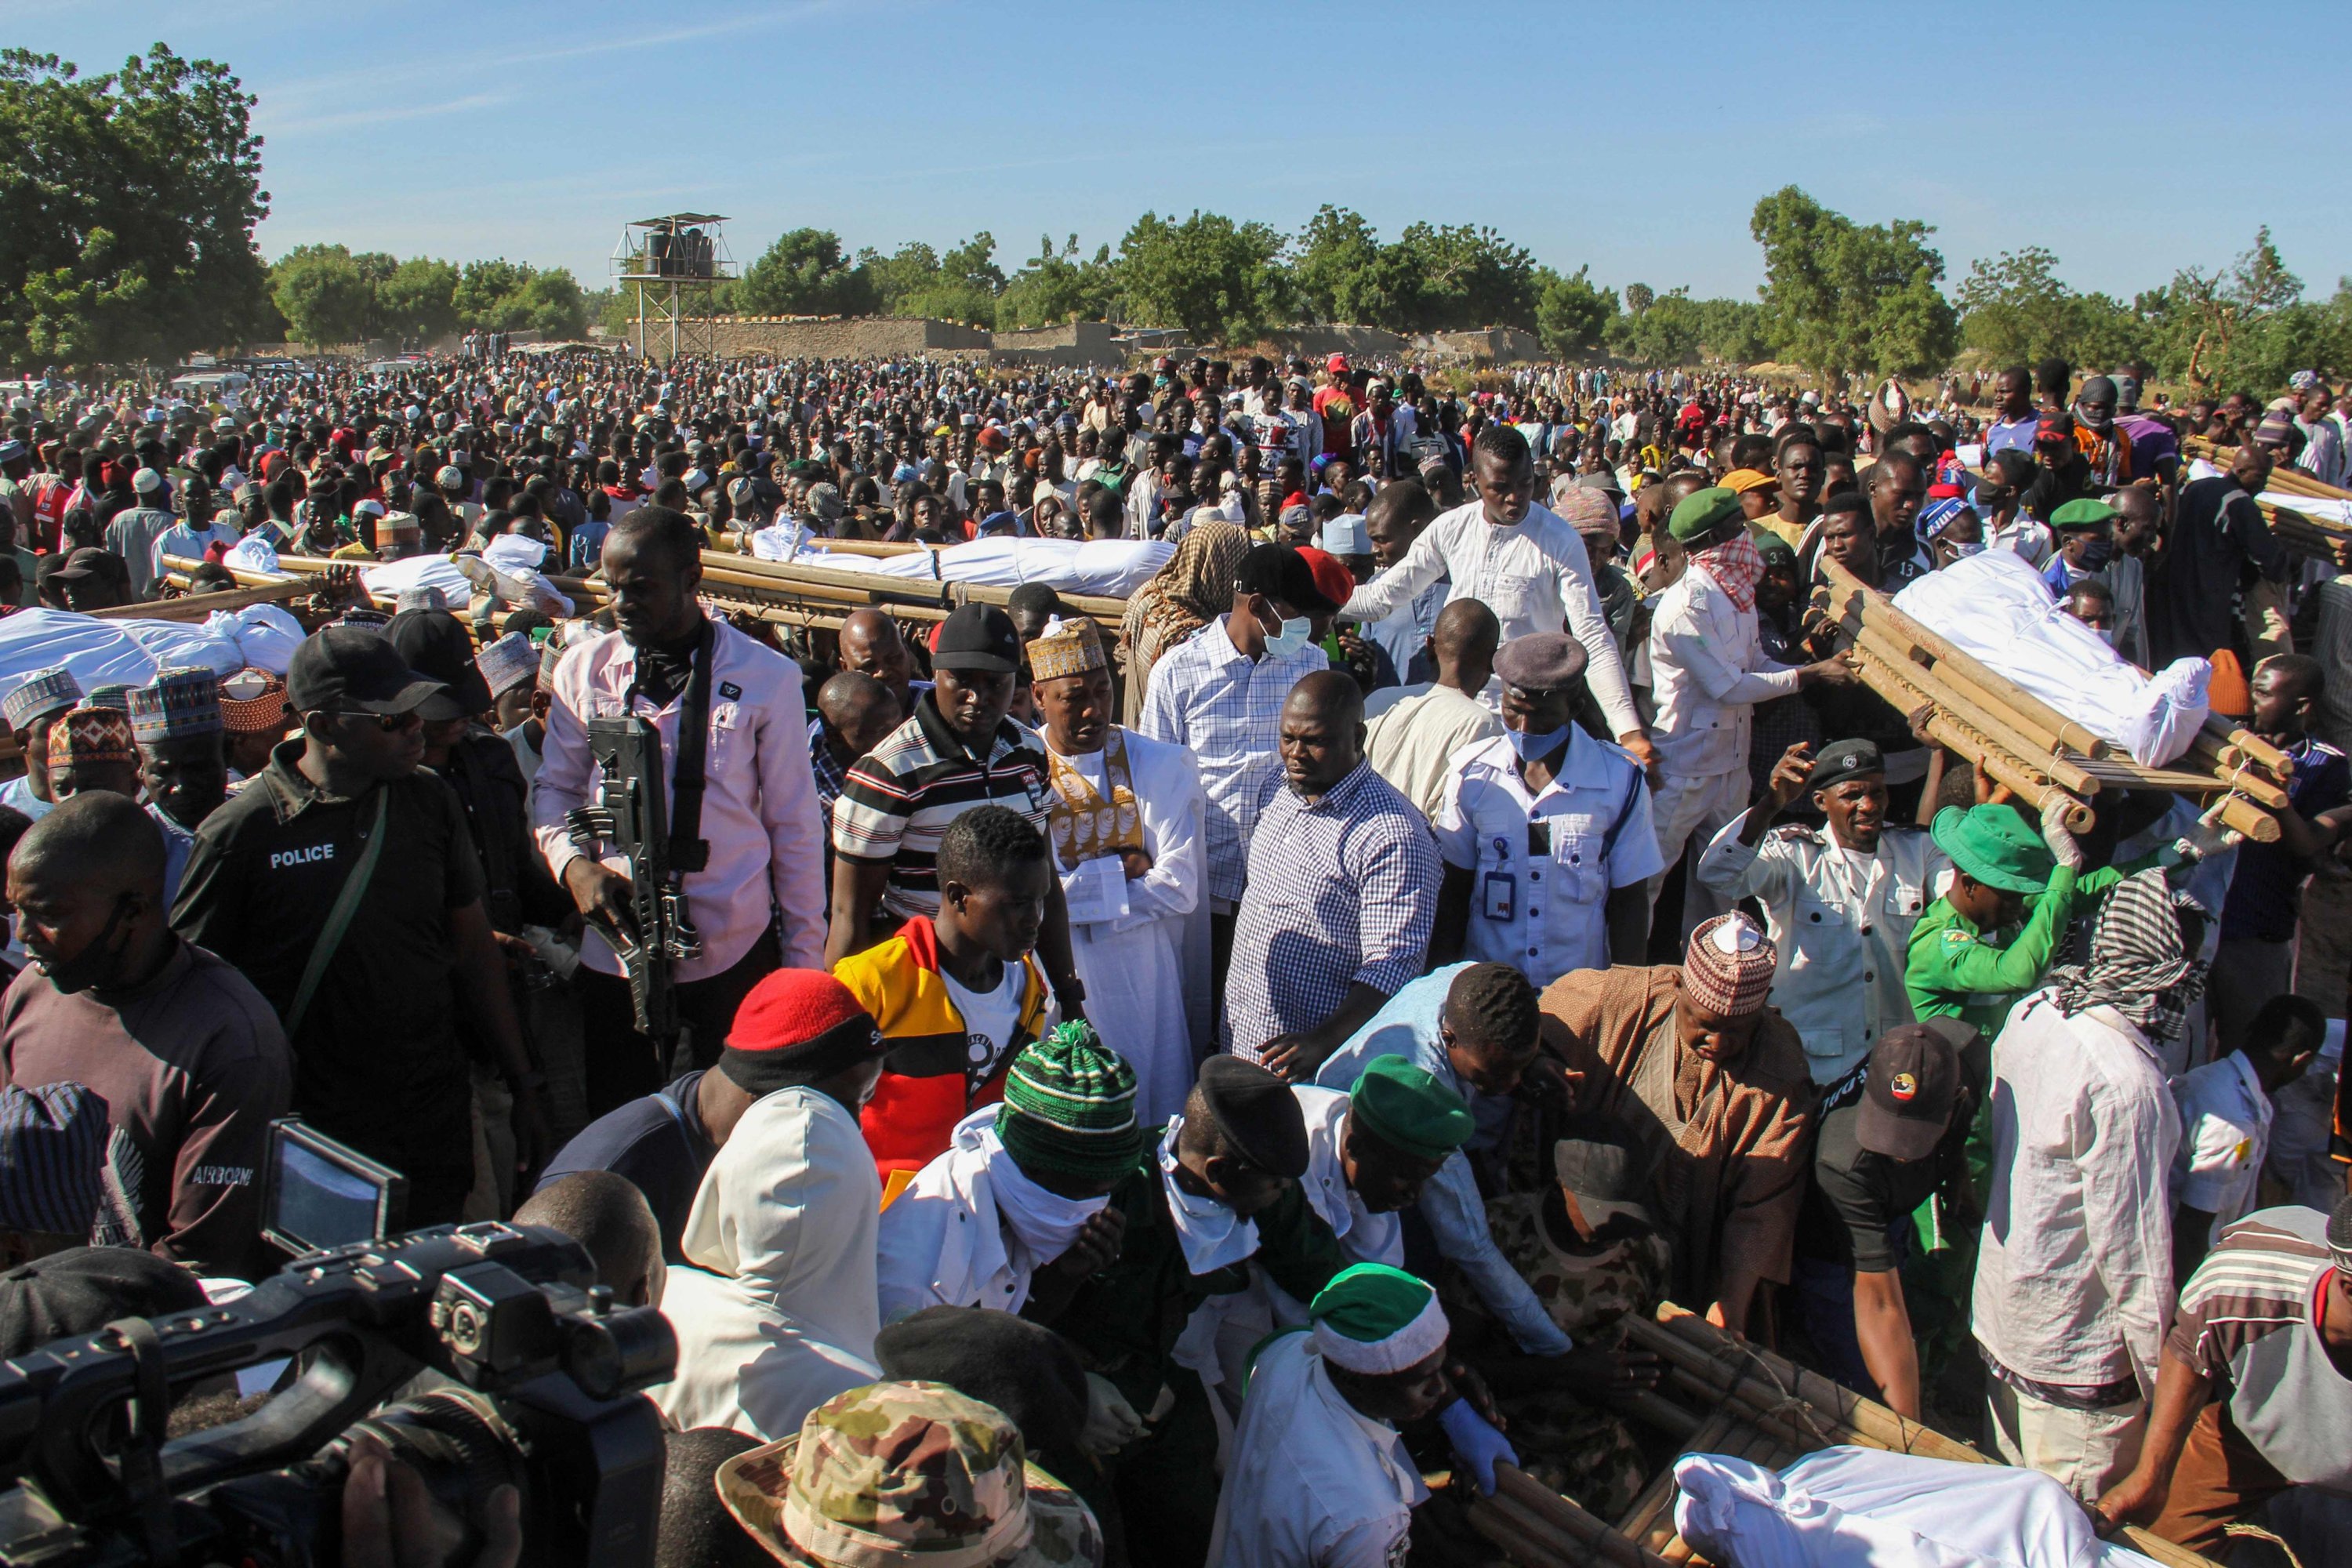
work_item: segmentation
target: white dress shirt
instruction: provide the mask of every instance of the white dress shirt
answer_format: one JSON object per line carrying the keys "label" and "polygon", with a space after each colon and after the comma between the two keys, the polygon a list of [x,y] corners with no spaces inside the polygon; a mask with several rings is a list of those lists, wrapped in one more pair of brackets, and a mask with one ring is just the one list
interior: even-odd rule
{"label": "white dress shirt", "polygon": [[2161,1343],[2174,1302],[2168,1176],[2180,1136],[2179,1117],[2150,1040],[2119,1014],[2101,1005],[2066,1018],[2047,988],[2020,1003],[1993,1047],[1991,1185],[1973,1291],[1972,1333],[2003,1368],[2042,1384],[2088,1389],[2135,1377],[2145,1397],[2153,1397]]}
{"label": "white dress shirt", "polygon": [[1486,603],[1500,623],[1502,641],[1538,632],[1569,631],[1588,650],[1587,681],[1614,735],[1623,735],[1642,729],[1617,645],[1603,615],[1582,539],[1570,524],[1541,504],[1532,504],[1523,521],[1502,528],[1486,521],[1483,501],[1474,500],[1438,516],[1396,565],[1354,592],[1340,616],[1361,624],[1381,622],[1443,577],[1451,577],[1447,604],[1471,598]]}

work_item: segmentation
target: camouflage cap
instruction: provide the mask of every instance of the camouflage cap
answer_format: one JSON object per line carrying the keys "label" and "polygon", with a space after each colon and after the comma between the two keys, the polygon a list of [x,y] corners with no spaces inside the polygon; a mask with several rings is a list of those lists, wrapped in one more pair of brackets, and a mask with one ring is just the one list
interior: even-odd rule
{"label": "camouflage cap", "polygon": [[718,1492],[730,1512],[778,1560],[799,1568],[895,1568],[918,1563],[933,1568],[1092,1568],[1103,1558],[1099,1530],[1086,1505],[1045,1472],[1026,1463],[1022,1434],[1000,1411],[938,1383],[890,1382],[852,1389],[810,1413],[797,1436],[730,1458],[717,1471]]}

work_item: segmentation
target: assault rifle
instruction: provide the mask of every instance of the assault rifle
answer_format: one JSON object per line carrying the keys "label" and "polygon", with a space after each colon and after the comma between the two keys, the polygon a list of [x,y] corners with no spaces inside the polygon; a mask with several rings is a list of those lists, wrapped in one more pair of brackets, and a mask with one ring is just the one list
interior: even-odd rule
{"label": "assault rifle", "polygon": [[[636,716],[593,717],[586,721],[587,742],[602,780],[595,802],[567,812],[566,826],[574,843],[593,857],[604,843],[630,862],[632,931],[623,931],[604,918],[595,921],[625,965],[637,1030],[652,1039],[667,1062],[682,1033],[673,993],[672,964],[699,957],[703,945],[689,914],[682,879],[688,870],[700,870],[709,850],[698,840],[682,856],[667,820],[660,734],[651,721]],[[696,777],[691,803],[699,817],[700,780]],[[678,787],[684,797],[687,781],[683,765]]]}

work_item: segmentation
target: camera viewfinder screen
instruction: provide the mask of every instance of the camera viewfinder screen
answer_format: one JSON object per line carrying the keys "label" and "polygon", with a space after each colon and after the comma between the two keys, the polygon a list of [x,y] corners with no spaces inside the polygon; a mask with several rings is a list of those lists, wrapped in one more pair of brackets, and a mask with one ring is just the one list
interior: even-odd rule
{"label": "camera viewfinder screen", "polygon": [[278,1153],[279,1163],[274,1223],[277,1231],[314,1249],[325,1249],[375,1238],[382,1194],[377,1183],[338,1165],[313,1150],[289,1140],[279,1140]]}

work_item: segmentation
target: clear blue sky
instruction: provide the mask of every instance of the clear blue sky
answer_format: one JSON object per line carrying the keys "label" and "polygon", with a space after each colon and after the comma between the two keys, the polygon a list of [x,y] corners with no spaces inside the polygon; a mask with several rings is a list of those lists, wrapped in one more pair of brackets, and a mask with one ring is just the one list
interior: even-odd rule
{"label": "clear blue sky", "polygon": [[1828,5],[1415,5],[1276,0],[1186,5],[1038,0],[1013,7],[934,0],[714,0],[707,5],[432,0],[0,0],[8,40],[103,70],[155,40],[229,64],[256,93],[273,214],[258,235],[267,257],[302,243],[569,266],[594,288],[625,219],[683,208],[724,212],[739,265],[792,226],[835,228],[849,247],[952,243],[986,227],[1010,273],[1045,233],[1115,245],[1137,214],[1207,208],[1296,231],[1323,201],[1356,207],[1388,237],[1415,219],[1489,224],[1563,270],[1589,262],[1597,280],[1748,296],[1762,272],[1746,222],[1757,197],[1790,182],[1858,220],[1926,219],[1957,283],[1971,258],[2036,243],[2056,251],[2068,281],[2127,296],[2188,265],[2222,265],[2267,221],[2289,266],[2318,294],[2352,268],[2352,216],[2311,177],[2352,142],[2352,100],[2341,89],[2342,3],[2271,6],[2259,31],[2226,5],[2091,1],[2024,7]]}

